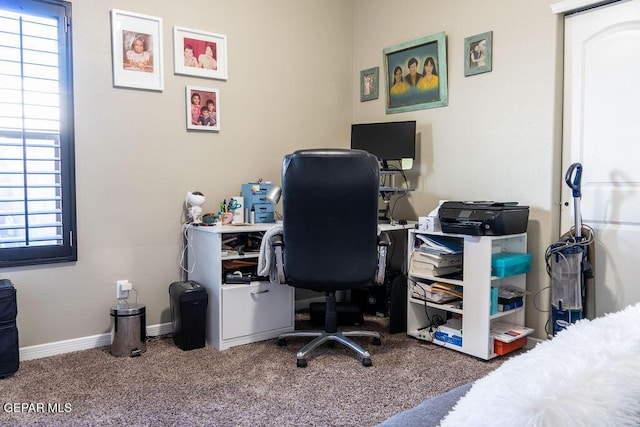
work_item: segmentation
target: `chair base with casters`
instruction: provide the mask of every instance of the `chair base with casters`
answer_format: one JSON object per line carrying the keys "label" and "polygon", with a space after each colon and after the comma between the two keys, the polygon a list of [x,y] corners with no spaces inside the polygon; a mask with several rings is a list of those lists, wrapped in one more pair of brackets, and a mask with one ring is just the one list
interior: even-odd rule
{"label": "chair base with casters", "polygon": [[297,367],[306,367],[309,354],[314,350],[326,343],[330,345],[337,342],[353,350],[361,359],[363,366],[367,367],[372,366],[372,362],[370,353],[349,337],[369,337],[373,339],[372,343],[375,345],[381,345],[381,338],[379,332],[369,331],[347,331],[341,332],[337,331],[337,316],[335,294],[334,292],[328,292],[326,298],[325,330],[307,331],[298,331],[281,334],[278,340],[278,345],[282,346],[286,345],[286,338],[315,338],[304,346],[296,355]]}

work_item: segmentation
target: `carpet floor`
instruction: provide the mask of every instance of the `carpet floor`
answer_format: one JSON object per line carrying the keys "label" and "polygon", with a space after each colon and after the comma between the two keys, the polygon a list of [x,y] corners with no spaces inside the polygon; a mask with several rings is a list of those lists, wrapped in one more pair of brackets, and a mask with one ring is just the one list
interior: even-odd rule
{"label": "carpet floor", "polygon": [[[364,368],[355,354],[340,345],[318,349],[308,360],[308,368],[296,368],[295,354],[308,340],[289,338],[287,346],[279,347],[276,339],[244,345],[221,351],[208,347],[186,351],[179,349],[170,337],[148,342],[146,352],[139,357],[115,357],[104,347],[22,362],[16,374],[0,381],[0,425],[20,426],[96,426],[101,425],[163,426],[371,426],[438,394],[484,376],[504,362],[506,357],[485,361],[451,350],[416,340],[403,333],[388,334],[388,318],[366,316],[364,325],[358,329],[379,331],[382,335],[382,346],[373,346],[368,339],[358,340],[372,355],[373,366]],[[310,329],[308,314],[296,314],[296,329]]]}

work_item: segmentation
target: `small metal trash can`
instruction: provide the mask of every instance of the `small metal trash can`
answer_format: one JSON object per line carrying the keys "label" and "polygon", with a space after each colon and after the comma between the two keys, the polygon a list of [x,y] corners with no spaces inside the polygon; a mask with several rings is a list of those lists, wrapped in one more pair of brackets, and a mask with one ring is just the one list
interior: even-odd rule
{"label": "small metal trash can", "polygon": [[126,303],[116,305],[111,308],[112,325],[111,344],[111,354],[118,357],[132,357],[141,355],[146,349],[146,309],[144,304],[136,304]]}

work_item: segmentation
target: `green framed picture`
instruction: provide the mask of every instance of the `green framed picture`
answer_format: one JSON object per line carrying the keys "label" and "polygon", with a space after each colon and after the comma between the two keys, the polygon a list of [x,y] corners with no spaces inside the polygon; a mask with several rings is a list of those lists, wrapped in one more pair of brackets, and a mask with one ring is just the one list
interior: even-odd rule
{"label": "green framed picture", "polygon": [[383,61],[385,69],[386,107],[386,114],[417,110],[448,106],[447,73],[446,40],[445,32],[441,32],[433,35],[383,49]]}
{"label": "green framed picture", "polygon": [[360,72],[360,98],[361,102],[378,99],[379,95],[379,67],[375,67],[364,70]]}
{"label": "green framed picture", "polygon": [[465,54],[465,70],[464,75],[469,76],[492,71],[492,31],[465,38],[464,50]]}

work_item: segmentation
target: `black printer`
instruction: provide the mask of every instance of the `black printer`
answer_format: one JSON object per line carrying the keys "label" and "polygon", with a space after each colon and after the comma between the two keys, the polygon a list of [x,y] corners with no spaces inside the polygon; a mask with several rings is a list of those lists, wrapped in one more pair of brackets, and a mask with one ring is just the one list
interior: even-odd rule
{"label": "black printer", "polygon": [[501,235],[516,234],[526,232],[529,212],[529,206],[521,206],[514,202],[497,202],[487,201],[477,202],[447,201],[440,206],[438,214],[442,231],[446,233],[451,233],[471,235]]}

